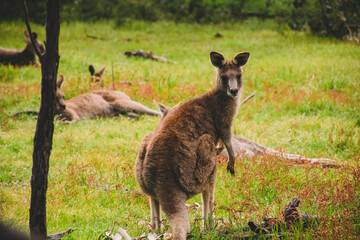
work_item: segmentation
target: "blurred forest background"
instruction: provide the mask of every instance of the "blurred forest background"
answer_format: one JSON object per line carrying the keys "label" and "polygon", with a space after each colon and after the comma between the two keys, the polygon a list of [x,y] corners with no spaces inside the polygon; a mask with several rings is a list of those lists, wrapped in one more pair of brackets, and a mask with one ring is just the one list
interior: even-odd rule
{"label": "blurred forest background", "polygon": [[[105,19],[110,19],[114,20],[118,26],[135,19],[147,21],[170,20],[176,22],[198,23],[200,24],[213,23],[217,23],[225,21],[236,21],[253,16],[261,18],[275,18],[278,22],[287,24],[291,29],[301,31],[309,30],[316,34],[335,37],[342,40],[345,37],[359,39],[360,16],[360,0],[259,0],[255,1],[245,0],[133,0],[108,0],[104,1],[92,0],[63,0],[61,12],[62,21],[95,21]],[[22,1],[13,1],[1,0],[0,17],[0,21],[9,21],[23,18]],[[36,23],[44,24],[45,19],[46,1],[40,0],[29,0],[28,4],[31,20]]]}

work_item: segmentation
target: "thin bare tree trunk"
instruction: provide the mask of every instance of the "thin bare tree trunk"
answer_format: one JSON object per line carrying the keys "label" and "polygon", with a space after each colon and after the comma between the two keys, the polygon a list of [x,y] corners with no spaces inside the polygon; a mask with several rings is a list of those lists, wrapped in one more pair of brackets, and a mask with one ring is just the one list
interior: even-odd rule
{"label": "thin bare tree trunk", "polygon": [[30,216],[29,222],[30,230],[31,239],[46,239],[47,235],[46,218],[46,194],[48,183],[49,160],[52,147],[52,142],[54,127],[55,98],[56,92],[56,83],[59,61],[58,44],[60,27],[59,0],[47,0],[46,40],[46,50],[44,54],[39,56],[41,64],[42,75],[41,90],[41,103],[34,140],[33,159],[33,164],[31,182],[31,193]]}

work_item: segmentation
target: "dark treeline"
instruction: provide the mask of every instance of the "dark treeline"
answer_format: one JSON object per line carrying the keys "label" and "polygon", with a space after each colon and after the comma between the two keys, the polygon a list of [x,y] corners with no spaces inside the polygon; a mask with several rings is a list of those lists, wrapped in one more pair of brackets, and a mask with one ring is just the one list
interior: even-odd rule
{"label": "dark treeline", "polygon": [[[360,21],[360,0],[354,0],[244,0],[134,0],[62,0],[61,13],[62,21],[94,21],[106,19],[112,19],[119,25],[123,24],[127,21],[134,19],[148,21],[168,20],[177,22],[200,23],[198,24],[213,23],[217,23],[227,21],[237,21],[252,16],[262,18],[274,18],[278,21],[288,25],[295,30],[303,30],[308,27],[314,33],[342,38],[346,35],[355,35],[359,33]],[[23,17],[22,10],[21,0],[12,1],[4,0],[0,0],[1,4],[0,13],[0,20],[6,21],[20,19]],[[44,24],[46,2],[42,0],[27,0],[32,22]]]}

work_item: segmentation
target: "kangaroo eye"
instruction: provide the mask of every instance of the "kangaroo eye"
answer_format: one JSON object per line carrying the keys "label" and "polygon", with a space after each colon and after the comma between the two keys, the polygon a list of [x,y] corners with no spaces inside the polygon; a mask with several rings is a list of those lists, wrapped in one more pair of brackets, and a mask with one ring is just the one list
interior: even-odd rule
{"label": "kangaroo eye", "polygon": [[223,82],[227,82],[228,81],[228,77],[226,76],[222,76],[221,78]]}
{"label": "kangaroo eye", "polygon": [[239,81],[241,79],[241,75],[237,75],[236,77]]}

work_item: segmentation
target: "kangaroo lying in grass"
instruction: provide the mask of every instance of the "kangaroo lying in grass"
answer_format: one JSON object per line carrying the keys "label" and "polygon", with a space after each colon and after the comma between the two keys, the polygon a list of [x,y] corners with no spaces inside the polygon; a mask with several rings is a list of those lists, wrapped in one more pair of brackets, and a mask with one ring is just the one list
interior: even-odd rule
{"label": "kangaroo lying in grass", "polygon": [[162,116],[161,112],[152,110],[137,102],[133,101],[123,92],[111,90],[100,90],[87,93],[76,96],[68,100],[64,100],[64,93],[61,89],[64,79],[64,78],[61,74],[57,81],[56,104],[56,113],[59,117],[59,119],[65,122],[75,122],[87,119],[115,117],[121,114],[125,114],[131,116],[134,114],[145,114],[155,116]]}
{"label": "kangaroo lying in grass", "polygon": [[201,192],[203,207],[204,227],[208,226],[213,214],[214,192],[216,173],[216,144],[220,140],[224,143],[229,155],[228,171],[234,175],[235,155],[231,145],[231,126],[238,109],[242,84],[242,66],[246,64],[250,55],[247,51],[237,54],[228,62],[220,52],[210,52],[210,58],[217,71],[215,89],[187,102],[180,104],[169,111],[161,121],[155,132],[146,135],[140,147],[135,165],[137,181],[143,191],[150,196],[151,220],[152,226],[158,229],[160,224],[160,205],[169,220],[174,239],[186,239],[187,233],[191,231],[185,201]]}
{"label": "kangaroo lying in grass", "polygon": [[[21,50],[13,50],[7,49],[0,47],[0,63],[4,64],[8,64],[20,66],[35,64],[36,64],[35,51],[31,42],[29,34],[27,31],[24,31],[25,39],[26,37],[27,44],[24,50],[20,51]],[[35,39],[37,39],[37,35],[34,31],[33,36],[37,46],[42,54],[45,50],[42,43],[39,41]]]}

